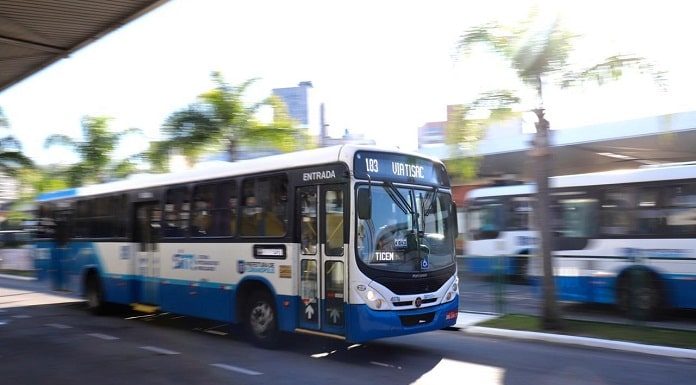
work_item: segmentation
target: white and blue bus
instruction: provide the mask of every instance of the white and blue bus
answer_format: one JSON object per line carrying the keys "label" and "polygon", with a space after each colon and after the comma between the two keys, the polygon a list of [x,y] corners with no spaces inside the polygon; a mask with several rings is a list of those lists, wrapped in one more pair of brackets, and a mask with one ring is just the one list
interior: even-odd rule
{"label": "white and blue bus", "polygon": [[261,345],[274,343],[281,332],[299,332],[334,337],[354,342],[441,329],[455,324],[458,307],[458,282],[454,257],[456,218],[446,171],[442,162],[416,154],[382,150],[373,147],[345,145],[209,166],[188,171],[141,177],[48,193],[38,197],[40,222],[36,245],[36,262],[40,277],[50,280],[55,288],[85,294],[89,308],[97,312],[110,303],[131,304],[142,310],[163,311],[245,325],[253,339]]}
{"label": "white and blue bus", "polygon": [[528,184],[512,183],[472,189],[468,192],[464,206],[466,215],[465,266],[469,272],[482,275],[501,275],[520,281],[526,280],[528,270],[530,253],[534,249],[537,237],[533,229],[532,207],[534,202],[534,187]]}
{"label": "white and blue bus", "polygon": [[[652,317],[666,307],[696,309],[696,165],[672,165],[555,177],[550,180],[554,235],[554,272],[559,298],[570,301],[614,304],[629,312],[636,311],[639,317]],[[527,185],[482,188],[471,191],[468,197],[468,253],[476,257],[506,258],[509,265],[526,272],[536,281],[542,276],[541,262],[534,254],[538,236],[533,229],[535,198],[535,186]]]}

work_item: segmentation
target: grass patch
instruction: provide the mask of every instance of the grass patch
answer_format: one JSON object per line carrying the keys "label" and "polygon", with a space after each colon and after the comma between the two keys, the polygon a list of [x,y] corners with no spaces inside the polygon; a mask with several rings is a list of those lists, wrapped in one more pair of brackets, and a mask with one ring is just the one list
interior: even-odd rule
{"label": "grass patch", "polygon": [[[552,332],[559,334],[598,338],[654,345],[668,346],[681,348],[696,349],[696,332],[650,327],[638,325],[627,325],[575,320],[563,320],[564,330]],[[548,332],[541,329],[541,322],[539,317],[524,315],[510,314],[478,324],[478,326],[537,332]]]}

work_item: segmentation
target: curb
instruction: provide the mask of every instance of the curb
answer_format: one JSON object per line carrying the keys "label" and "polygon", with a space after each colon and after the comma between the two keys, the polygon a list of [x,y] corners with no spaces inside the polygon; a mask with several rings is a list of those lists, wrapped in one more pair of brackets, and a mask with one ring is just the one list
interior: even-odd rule
{"label": "curb", "polygon": [[692,349],[676,348],[627,342],[585,337],[513,330],[474,326],[470,326],[459,329],[467,333],[477,335],[502,337],[525,340],[549,342],[553,343],[598,348],[654,355],[667,357],[678,358],[696,359],[696,350]]}

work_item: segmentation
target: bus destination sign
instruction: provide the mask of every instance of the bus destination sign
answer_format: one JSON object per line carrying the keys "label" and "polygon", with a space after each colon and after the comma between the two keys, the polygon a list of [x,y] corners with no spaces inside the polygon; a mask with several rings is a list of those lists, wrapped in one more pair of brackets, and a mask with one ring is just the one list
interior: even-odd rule
{"label": "bus destination sign", "polygon": [[354,161],[354,172],[356,178],[364,179],[387,180],[396,182],[415,183],[419,183],[435,185],[449,185],[444,168],[439,164],[424,158],[399,154],[360,151],[356,153]]}

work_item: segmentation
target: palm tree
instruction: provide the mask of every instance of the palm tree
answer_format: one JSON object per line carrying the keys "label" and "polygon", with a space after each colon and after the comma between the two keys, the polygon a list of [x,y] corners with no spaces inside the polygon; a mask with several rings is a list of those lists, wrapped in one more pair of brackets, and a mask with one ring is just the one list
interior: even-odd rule
{"label": "palm tree", "polygon": [[464,33],[459,40],[457,48],[461,54],[470,55],[475,47],[484,47],[496,54],[514,70],[522,85],[534,91],[538,108],[534,110],[538,120],[536,124],[535,150],[531,153],[535,158],[538,206],[536,211],[540,236],[540,247],[539,252],[543,260],[543,281],[544,307],[542,317],[542,326],[547,329],[558,329],[562,327],[559,309],[556,301],[553,274],[553,261],[551,257],[551,240],[548,185],[550,154],[548,146],[549,140],[549,122],[544,118],[543,99],[543,88],[548,85],[554,85],[562,88],[580,85],[588,81],[600,84],[617,79],[628,69],[650,74],[658,84],[663,85],[663,74],[657,71],[642,57],[631,55],[613,55],[594,65],[578,69],[571,65],[569,58],[573,50],[573,43],[577,36],[563,29],[557,17],[550,20],[540,20],[538,12],[533,11],[527,20],[511,28],[494,23],[489,23],[471,28]]}
{"label": "palm tree", "polygon": [[[162,169],[169,153],[177,150],[192,163],[205,151],[222,149],[226,151],[230,160],[238,159],[239,145],[261,145],[268,146],[284,151],[295,150],[302,141],[303,133],[289,117],[284,104],[278,97],[271,96],[261,102],[248,105],[244,104],[244,97],[249,88],[258,79],[250,79],[237,86],[227,84],[219,72],[213,72],[211,76],[215,84],[214,88],[200,95],[196,102],[181,110],[175,112],[166,119],[163,128],[166,140],[152,143],[149,156],[154,168]],[[256,116],[262,106],[270,106],[273,110],[273,121],[267,124],[260,122]]]}
{"label": "palm tree", "polygon": [[133,171],[135,167],[130,167],[138,156],[138,154],[117,163],[112,162],[113,153],[122,138],[131,134],[140,133],[141,129],[133,128],[115,133],[110,131],[109,126],[110,117],[94,117],[86,116],[82,121],[83,141],[79,141],[62,134],[55,134],[50,136],[45,140],[44,147],[47,148],[56,145],[60,145],[72,148],[78,155],[81,160],[67,169],[68,182],[71,187],[79,186],[84,184],[104,182],[117,175],[123,177],[125,170]]}
{"label": "palm tree", "polygon": [[[520,103],[520,98],[506,90],[498,90],[482,94],[475,100],[467,104],[454,105],[448,106],[446,126],[445,130],[446,136],[445,140],[451,150],[450,159],[447,163],[450,174],[463,181],[474,180],[478,175],[478,167],[480,159],[476,154],[476,147],[478,143],[484,136],[486,127],[495,122],[521,115],[511,108]],[[487,111],[489,116],[481,117],[475,116],[482,111]]]}
{"label": "palm tree", "polygon": [[[12,135],[6,135],[0,138],[0,173],[13,177],[17,175],[18,171],[23,168],[32,168],[34,165],[32,161],[22,153],[22,147],[20,142]],[[0,129],[5,130],[9,129],[10,127],[9,121],[4,114],[2,108],[0,108]]]}

